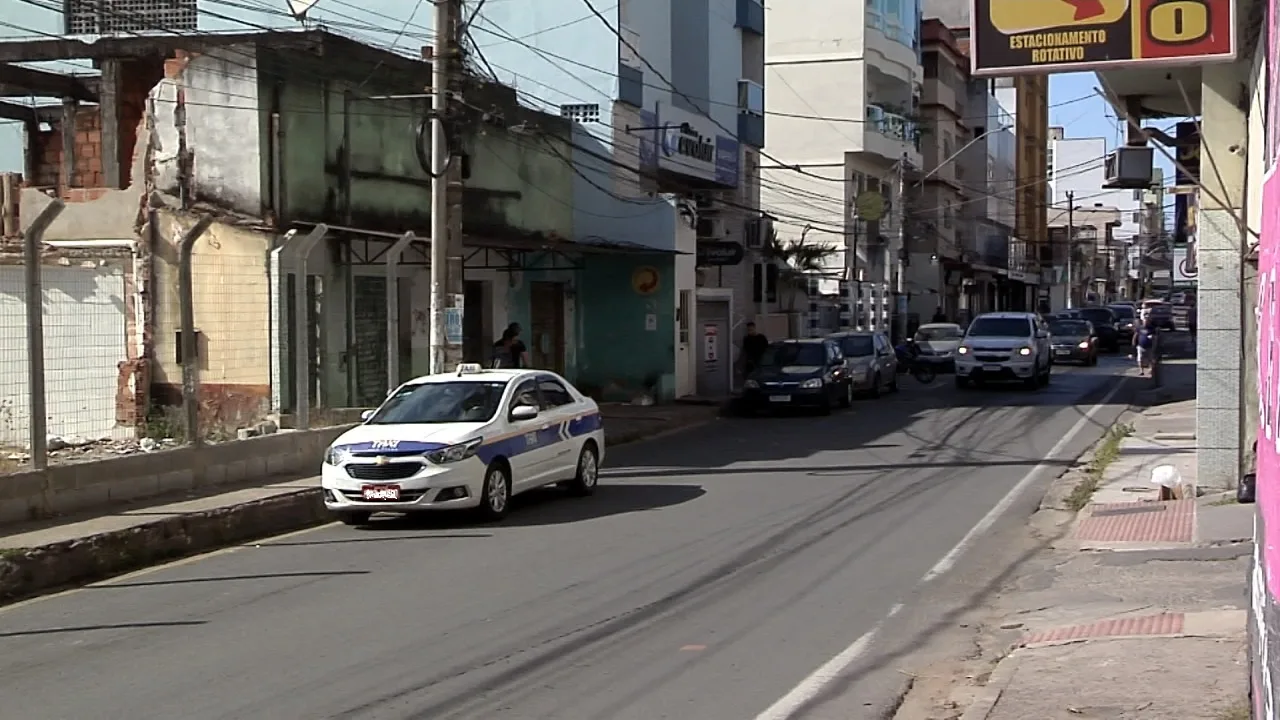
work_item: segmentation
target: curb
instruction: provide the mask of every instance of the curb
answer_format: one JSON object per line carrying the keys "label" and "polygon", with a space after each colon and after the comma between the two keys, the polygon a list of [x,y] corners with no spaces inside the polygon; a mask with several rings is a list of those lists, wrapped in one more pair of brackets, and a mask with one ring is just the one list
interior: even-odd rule
{"label": "curb", "polygon": [[173,516],[125,529],[33,548],[11,551],[0,557],[0,602],[9,602],[69,586],[94,581],[185,556],[276,534],[323,524],[331,520],[321,501],[321,494],[318,488],[201,512]]}
{"label": "curb", "polygon": [[985,720],[991,714],[1004,691],[1011,683],[1018,669],[1019,659],[1015,654],[1011,653],[1001,660],[991,674],[987,682],[979,692],[977,697],[960,717],[960,720]]}
{"label": "curb", "polygon": [[[319,487],[200,512],[170,516],[129,528],[37,547],[0,552],[0,605],[69,587],[93,582],[169,561],[263,538],[332,523],[333,519],[323,505]],[[717,419],[713,416],[692,422],[659,428],[654,432],[639,431],[624,434],[608,442],[608,449],[644,440],[659,438],[707,424]]]}

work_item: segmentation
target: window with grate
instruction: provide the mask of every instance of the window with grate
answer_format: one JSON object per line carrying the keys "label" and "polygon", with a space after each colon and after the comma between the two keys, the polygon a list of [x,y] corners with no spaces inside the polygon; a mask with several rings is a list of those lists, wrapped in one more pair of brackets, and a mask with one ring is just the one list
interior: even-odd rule
{"label": "window with grate", "polygon": [[560,113],[562,117],[581,124],[594,123],[601,121],[599,104],[592,104],[574,104],[562,105],[560,108]]}
{"label": "window with grate", "polygon": [[198,29],[197,0],[63,0],[64,32],[69,35],[103,35],[130,34],[146,32],[192,32]]}

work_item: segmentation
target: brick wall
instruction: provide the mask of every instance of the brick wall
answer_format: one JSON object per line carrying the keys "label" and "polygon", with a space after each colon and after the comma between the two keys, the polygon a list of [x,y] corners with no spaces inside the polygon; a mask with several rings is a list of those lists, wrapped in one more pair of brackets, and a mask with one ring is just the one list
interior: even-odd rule
{"label": "brick wall", "polygon": [[[75,188],[105,188],[101,109],[96,105],[86,105],[78,108],[75,125],[74,170],[70,179],[62,177],[63,135],[59,122],[48,130],[38,130],[29,136],[29,147],[34,156],[29,165],[35,172],[28,185],[35,187],[59,187],[64,198],[70,201],[94,200],[98,196],[71,192]],[[165,63],[153,60],[120,61],[120,83],[117,95],[119,136],[117,144],[120,173],[120,188],[129,187],[139,130],[146,115],[149,93],[164,76]]]}
{"label": "brick wall", "polygon": [[69,183],[62,177],[63,147],[63,130],[59,124],[46,131],[38,131],[32,135],[29,144],[35,156],[33,164],[34,174],[30,184],[37,187],[82,188],[97,188],[103,186],[102,157],[101,116],[97,105],[78,108],[75,125],[75,167]]}

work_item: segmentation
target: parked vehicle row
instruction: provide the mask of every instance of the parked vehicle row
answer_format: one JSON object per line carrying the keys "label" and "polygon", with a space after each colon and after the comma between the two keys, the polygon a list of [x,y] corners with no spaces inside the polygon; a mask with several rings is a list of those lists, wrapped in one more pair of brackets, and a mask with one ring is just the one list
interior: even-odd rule
{"label": "parked vehicle row", "polygon": [[858,395],[877,397],[885,392],[896,392],[898,388],[897,358],[886,337],[879,332],[842,332],[826,338],[790,339],[771,343],[746,379],[741,401],[743,409],[747,414],[792,409],[812,409],[825,414],[837,407],[850,407]]}

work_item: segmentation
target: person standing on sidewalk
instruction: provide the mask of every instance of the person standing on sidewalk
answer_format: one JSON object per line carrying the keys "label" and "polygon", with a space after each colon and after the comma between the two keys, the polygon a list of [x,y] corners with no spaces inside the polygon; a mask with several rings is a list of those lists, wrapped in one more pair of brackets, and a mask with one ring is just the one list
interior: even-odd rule
{"label": "person standing on sidewalk", "polygon": [[1140,312],[1140,324],[1133,336],[1133,352],[1130,356],[1132,360],[1136,356],[1140,377],[1146,376],[1151,367],[1158,329],[1148,309]]}
{"label": "person standing on sidewalk", "polygon": [[749,376],[752,371],[758,367],[764,353],[768,347],[769,341],[765,335],[758,332],[754,322],[747,322],[746,327],[746,333],[742,342],[743,371],[744,377]]}

